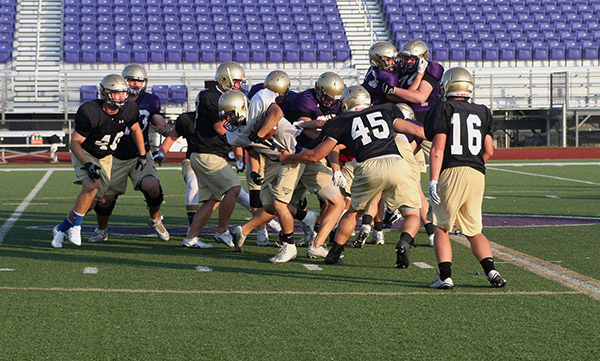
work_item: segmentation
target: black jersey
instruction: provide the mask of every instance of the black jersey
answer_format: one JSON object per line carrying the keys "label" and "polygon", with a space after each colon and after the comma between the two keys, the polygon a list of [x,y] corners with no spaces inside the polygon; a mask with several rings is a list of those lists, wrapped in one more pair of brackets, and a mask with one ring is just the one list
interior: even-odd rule
{"label": "black jersey", "polygon": [[484,105],[470,103],[466,101],[449,100],[439,103],[426,114],[424,128],[427,139],[432,140],[435,134],[447,134],[442,170],[452,167],[463,166],[469,166],[485,174],[485,167],[483,159],[485,137],[492,134],[492,118],[491,111]]}
{"label": "black jersey", "polygon": [[[143,135],[145,150],[148,151],[150,150],[148,135],[150,121],[153,115],[160,114],[161,108],[160,99],[155,95],[150,93],[142,92],[135,101],[139,109],[139,115],[138,122]],[[137,157],[139,151],[129,128],[127,128],[113,155],[117,158],[123,160],[131,159]]]}
{"label": "black jersey", "polygon": [[219,122],[218,115],[218,100],[223,93],[215,87],[202,91],[200,94],[195,127],[196,132],[200,141],[198,145],[199,147],[197,152],[214,154],[226,158],[232,147],[228,143],[225,135],[221,135],[216,132],[213,127],[215,123]]}
{"label": "black jersey", "polygon": [[200,140],[198,137],[194,127],[196,112],[192,111],[181,114],[176,120],[175,125],[175,129],[178,135],[186,139],[187,145],[186,158],[190,158],[191,153],[195,152],[199,152],[200,146]]}
{"label": "black jersey", "polygon": [[103,100],[97,99],[86,103],[79,107],[75,117],[75,131],[86,138],[82,145],[83,149],[93,156],[100,159],[112,154],[115,150],[126,129],[134,124],[138,120],[139,112],[136,102],[127,102],[123,108],[115,115],[108,115],[102,108]]}
{"label": "black jersey", "polygon": [[395,134],[393,124],[396,119],[403,119],[403,114],[393,103],[387,103],[370,107],[361,111],[349,112],[343,114],[327,122],[321,132],[327,136],[346,146],[351,154],[360,162],[376,157],[388,155],[400,155],[394,140]]}

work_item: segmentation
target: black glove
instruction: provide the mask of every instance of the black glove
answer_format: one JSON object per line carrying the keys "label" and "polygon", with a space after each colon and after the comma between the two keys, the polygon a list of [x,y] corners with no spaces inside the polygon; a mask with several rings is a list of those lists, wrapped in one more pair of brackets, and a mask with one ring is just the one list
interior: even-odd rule
{"label": "black glove", "polygon": [[387,95],[393,95],[394,93],[394,87],[389,85],[385,82],[382,82],[381,89],[382,93],[386,94]]}
{"label": "black glove", "polygon": [[257,132],[255,130],[251,130],[249,136],[248,135],[249,140],[255,143],[262,143],[266,140],[263,138],[258,136]]}
{"label": "black glove", "polygon": [[254,171],[252,171],[250,175],[251,178],[253,182],[257,185],[261,185],[264,183],[264,179],[260,176],[260,174]]}
{"label": "black glove", "polygon": [[136,163],[135,170],[137,170],[142,171],[145,166],[146,166],[147,162],[147,160],[146,155],[140,156],[142,155],[138,155],[137,161]]}
{"label": "black glove", "polygon": [[101,169],[101,167],[91,162],[87,162],[82,169],[86,169],[87,171],[88,177],[93,180],[96,179],[100,179],[101,177],[100,173]]}
{"label": "black glove", "polygon": [[159,165],[160,166],[162,166],[162,162],[163,162],[165,158],[165,154],[161,151],[158,151],[153,157],[153,161]]}

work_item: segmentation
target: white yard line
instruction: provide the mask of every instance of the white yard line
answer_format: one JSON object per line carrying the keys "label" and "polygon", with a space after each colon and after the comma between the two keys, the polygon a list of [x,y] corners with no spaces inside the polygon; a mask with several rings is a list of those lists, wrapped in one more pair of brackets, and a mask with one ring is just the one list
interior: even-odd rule
{"label": "white yard line", "polygon": [[2,244],[6,236],[10,230],[26,209],[39,191],[43,186],[55,170],[48,170],[42,178],[27,196],[19,205],[13,213],[4,223],[0,229],[0,245]]}
{"label": "white yard line", "polygon": [[587,184],[594,185],[600,185],[600,183],[575,179],[559,177],[539,174],[533,173],[524,172],[512,170],[503,169],[499,169],[494,167],[486,167],[487,170],[493,170],[505,172],[518,174],[538,177],[547,178],[558,180]]}

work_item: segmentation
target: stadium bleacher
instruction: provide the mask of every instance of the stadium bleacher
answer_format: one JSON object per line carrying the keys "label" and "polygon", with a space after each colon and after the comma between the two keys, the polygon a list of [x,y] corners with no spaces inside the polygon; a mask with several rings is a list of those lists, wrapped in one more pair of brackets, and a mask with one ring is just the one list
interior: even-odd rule
{"label": "stadium bleacher", "polygon": [[12,45],[14,36],[16,13],[16,8],[17,0],[0,0],[0,63],[9,63],[12,59],[12,54],[13,50]]}
{"label": "stadium bleacher", "polygon": [[240,62],[287,62],[344,61],[350,58],[350,51],[336,3],[330,0],[257,0],[253,1],[231,0],[75,0],[65,0],[64,11],[64,61],[68,63],[120,63],[135,62],[139,63],[220,62],[233,60]]}
{"label": "stadium bleacher", "polygon": [[434,58],[440,61],[491,60],[511,61],[518,60],[575,60],[598,59],[600,32],[598,19],[600,10],[600,0],[451,0],[447,1],[435,0],[418,0],[414,1],[396,0],[381,0],[383,9],[396,46],[400,48],[409,40],[420,38],[429,44]]}

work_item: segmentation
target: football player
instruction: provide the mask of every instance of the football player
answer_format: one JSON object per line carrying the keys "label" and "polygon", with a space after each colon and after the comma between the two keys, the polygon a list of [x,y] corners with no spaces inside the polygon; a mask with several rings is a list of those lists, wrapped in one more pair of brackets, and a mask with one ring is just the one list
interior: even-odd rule
{"label": "football player", "polygon": [[207,248],[211,246],[199,240],[198,235],[217,207],[219,207],[218,223],[214,238],[217,242],[223,243],[230,247],[234,246],[232,236],[228,229],[229,222],[241,189],[241,184],[236,174],[226,161],[231,148],[226,138],[225,119],[219,118],[218,101],[221,95],[228,89],[240,89],[246,80],[244,70],[238,63],[231,61],[219,64],[215,76],[216,86],[202,91],[199,95],[194,128],[199,140],[198,147],[192,153],[190,157],[191,165],[198,182],[198,199],[202,204],[194,216],[192,223],[185,238],[182,242],[182,246],[197,248]]}
{"label": "football player", "polygon": [[75,126],[70,145],[72,162],[76,175],[74,183],[82,185],[82,189],[75,201],[75,205],[61,223],[53,228],[53,238],[51,244],[53,248],[61,248],[65,237],[68,233],[68,240],[77,246],[81,246],[81,224],[86,213],[95,206],[102,197],[107,188],[111,177],[112,155],[116,147],[128,128],[131,132],[137,151],[137,155],[134,164],[139,170],[143,170],[148,160],[142,131],[138,122],[139,110],[136,102],[128,102],[128,84],[119,74],[111,74],[104,77],[100,83],[100,94],[102,99],[93,100],[80,106],[75,117]]}
{"label": "football player", "polygon": [[[334,174],[323,158],[318,162],[305,166],[291,202],[297,206],[304,197],[307,191],[318,195],[323,204],[321,217],[315,222],[320,225],[316,238],[309,228],[305,229],[306,236],[299,243],[308,245],[307,253],[309,258],[324,257],[328,254],[324,245],[328,235],[332,231],[344,208],[345,202],[339,186],[333,184]],[[325,123],[339,114],[341,109],[340,97],[345,88],[344,82],[340,76],[332,72],[325,72],[318,77],[313,89],[309,89],[298,94],[293,103],[291,122],[303,131],[297,138],[298,142],[306,149],[314,148],[312,140],[316,138]]]}
{"label": "football player", "polygon": [[326,264],[337,263],[341,257],[344,246],[356,226],[357,220],[382,193],[388,208],[395,209],[402,207],[405,220],[402,226],[402,233],[396,248],[397,258],[396,267],[405,268],[409,266],[409,251],[420,224],[418,213],[420,202],[416,185],[409,177],[410,168],[400,155],[394,141],[395,131],[424,137],[423,128],[404,120],[402,112],[392,104],[386,104],[370,107],[370,94],[361,86],[351,86],[345,90],[342,96],[342,110],[343,114],[327,122],[322,131],[326,138],[315,148],[301,153],[291,154],[285,150],[281,150],[280,159],[283,165],[297,162],[309,164],[316,162],[328,155],[338,143],[344,144],[357,161],[351,190],[352,196],[350,209],[344,214],[335,234],[335,242],[325,259]]}
{"label": "football player", "polygon": [[134,189],[141,191],[144,196],[149,213],[148,223],[156,232],[161,241],[167,241],[171,238],[169,233],[162,223],[163,218],[160,214],[160,208],[164,198],[157,171],[149,151],[149,141],[148,134],[150,124],[159,134],[166,135],[171,131],[170,127],[160,113],[161,109],[160,100],[156,95],[145,92],[148,80],[146,71],[142,66],[135,64],[129,64],[123,70],[121,75],[128,83],[129,100],[135,102],[139,109],[139,116],[138,123],[143,133],[148,165],[142,169],[136,168],[136,160],[138,153],[134,140],[129,130],[126,130],[113,155],[113,160],[110,184],[102,199],[96,205],[95,209],[98,225],[88,242],[108,241],[108,235],[107,226],[118,196],[124,194],[127,188],[127,178],[131,179]]}
{"label": "football player", "polygon": [[471,250],[479,262],[493,287],[504,287],[506,282],[495,269],[493,257],[488,239],[482,233],[482,216],[481,209],[485,184],[485,162],[493,155],[492,114],[486,106],[468,102],[472,96],[474,84],[472,76],[466,69],[458,67],[446,71],[441,80],[441,94],[446,99],[434,107],[427,115],[425,122],[426,137],[432,141],[430,164],[430,184],[429,193],[432,206],[432,219],[435,226],[435,250],[440,272],[438,279],[430,284],[430,288],[449,289],[455,287],[451,278],[452,264],[452,251],[449,234],[455,224],[458,231],[465,235],[471,244]]}
{"label": "football player", "polygon": [[232,145],[245,147],[252,146],[257,152],[266,155],[265,174],[261,189],[260,196],[263,209],[255,214],[245,225],[234,227],[233,234],[237,251],[243,251],[244,240],[252,229],[277,215],[282,229],[279,235],[282,245],[279,253],[268,260],[273,263],[282,263],[294,259],[297,255],[297,251],[294,241],[294,215],[299,219],[298,212],[302,215],[303,227],[310,227],[309,220],[316,220],[316,213],[311,211],[301,214],[290,203],[292,195],[304,166],[299,164],[282,165],[278,160],[279,149],[285,149],[289,152],[295,153],[297,144],[296,137],[301,131],[283,117],[283,112],[279,106],[284,101],[288,94],[290,83],[290,79],[286,72],[276,70],[268,74],[264,82],[264,88],[256,93],[252,98],[249,106],[248,121],[227,132],[227,136]]}

